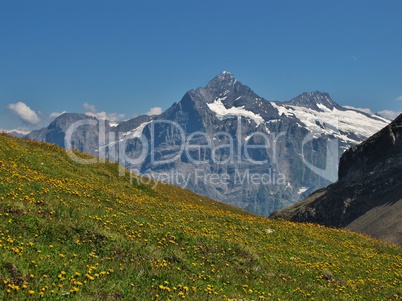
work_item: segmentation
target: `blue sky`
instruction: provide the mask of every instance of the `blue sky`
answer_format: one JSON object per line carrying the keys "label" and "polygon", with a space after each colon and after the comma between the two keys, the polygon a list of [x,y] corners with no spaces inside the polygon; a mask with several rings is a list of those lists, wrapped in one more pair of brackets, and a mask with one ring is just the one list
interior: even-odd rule
{"label": "blue sky", "polygon": [[335,101],[341,104],[370,109],[375,112],[385,110],[402,111],[402,0],[374,1],[333,1],[323,0],[285,1],[255,0],[250,1],[222,0],[208,1],[134,1],[38,0],[34,1],[0,0],[0,129],[24,128],[31,129],[38,128],[50,122],[51,118],[62,112],[89,112],[119,119],[126,119],[159,107],[165,110],[174,102],[179,101],[187,90],[206,85],[208,81],[223,70],[228,70],[240,81],[268,100],[288,100],[305,91],[318,90],[328,92]]}

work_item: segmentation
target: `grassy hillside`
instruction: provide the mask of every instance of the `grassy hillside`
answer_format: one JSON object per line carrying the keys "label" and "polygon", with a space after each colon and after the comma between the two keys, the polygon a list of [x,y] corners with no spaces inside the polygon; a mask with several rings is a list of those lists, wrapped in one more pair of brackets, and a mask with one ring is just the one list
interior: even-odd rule
{"label": "grassy hillside", "polygon": [[218,203],[179,188],[161,184],[155,188],[131,183],[129,175],[119,178],[117,164],[78,165],[72,162],[63,150],[53,145],[20,140],[0,134],[0,300],[174,300],[226,300],[231,299],[256,300],[402,300],[402,249],[354,233],[307,224],[298,224],[259,217],[229,206]]}

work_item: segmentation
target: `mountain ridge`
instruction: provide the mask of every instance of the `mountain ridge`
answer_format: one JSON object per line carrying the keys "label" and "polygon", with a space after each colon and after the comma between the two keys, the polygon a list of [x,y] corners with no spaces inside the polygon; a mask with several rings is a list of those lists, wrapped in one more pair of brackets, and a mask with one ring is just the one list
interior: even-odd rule
{"label": "mountain ridge", "polygon": [[[239,81],[229,72],[222,72],[209,81],[206,86],[187,91],[182,98],[158,116],[149,117],[141,116],[112,127],[107,124],[104,128],[105,138],[104,145],[99,146],[100,140],[96,133],[101,129],[101,125],[85,125],[77,129],[72,138],[72,147],[93,155],[101,154],[100,149],[111,160],[119,160],[123,166],[140,174],[158,178],[177,172],[187,179],[185,187],[204,195],[239,207],[261,215],[268,215],[275,210],[293,204],[307,194],[336,180],[338,159],[344,150],[362,141],[387,124],[385,121],[353,110],[341,109],[326,93],[316,92],[302,94],[290,103],[271,102],[259,96],[250,88]],[[61,142],[66,136],[62,131],[55,136],[51,128],[45,128],[39,131],[34,131],[27,135],[29,139],[51,142],[63,146]],[[328,159],[326,153],[330,145],[334,156]],[[211,183],[211,177],[222,179],[222,183]],[[167,182],[175,184],[175,179],[169,176]],[[115,140],[109,142],[110,134],[115,135]],[[338,141],[338,145],[328,143],[334,139]],[[307,107],[298,106],[298,104],[309,103]],[[324,106],[317,101],[325,102],[329,107]],[[259,177],[259,183],[250,183]],[[180,187],[184,184],[176,182]],[[146,154],[142,157],[144,149]]]}
{"label": "mountain ridge", "polygon": [[282,103],[285,104],[298,106],[302,106],[308,108],[314,109],[318,111],[323,111],[322,105],[332,110],[335,106],[337,109],[341,109],[342,107],[332,100],[328,93],[316,90],[311,92],[304,92],[300,94],[296,97],[290,100]]}

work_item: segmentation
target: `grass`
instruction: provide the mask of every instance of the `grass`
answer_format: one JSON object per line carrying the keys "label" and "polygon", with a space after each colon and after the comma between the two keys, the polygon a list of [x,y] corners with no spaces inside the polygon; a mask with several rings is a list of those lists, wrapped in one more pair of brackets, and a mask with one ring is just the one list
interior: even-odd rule
{"label": "grass", "polygon": [[20,140],[1,134],[0,142],[0,300],[232,300],[402,300],[402,249],[352,232],[309,224],[299,224],[255,216],[236,208],[216,202],[177,187],[159,184],[154,188],[131,181],[128,172],[124,177],[118,176],[118,165],[109,163],[89,165],[77,164],[71,161],[64,150],[50,144]]}

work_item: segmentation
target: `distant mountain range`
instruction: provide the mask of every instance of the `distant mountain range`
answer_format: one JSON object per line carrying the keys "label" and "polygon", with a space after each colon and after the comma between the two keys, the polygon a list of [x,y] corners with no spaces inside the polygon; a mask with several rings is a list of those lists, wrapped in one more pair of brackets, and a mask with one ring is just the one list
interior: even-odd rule
{"label": "distant mountain range", "polygon": [[318,190],[302,201],[290,207],[273,213],[270,217],[287,219],[293,221],[317,223],[333,227],[342,227],[367,234],[386,241],[402,245],[402,114],[389,125],[362,143],[347,150],[340,159],[339,172],[339,180],[333,184]]}
{"label": "distant mountain range", "polygon": [[30,131],[21,130],[17,129],[11,130],[4,130],[0,129],[0,132],[4,132],[10,135],[15,137],[22,138],[26,137],[30,132]]}
{"label": "distant mountain range", "polygon": [[266,100],[241,83],[230,73],[225,71],[215,77],[204,87],[188,91],[183,98],[158,116],[141,116],[119,123],[98,120],[83,114],[66,113],[58,117],[47,127],[27,134],[28,139],[53,143],[63,147],[76,149],[87,153],[118,162],[136,173],[162,181],[184,187],[211,198],[240,207],[254,213],[267,216],[274,211],[296,203],[317,189],[336,181],[339,158],[345,150],[363,141],[391,122],[379,116],[343,107],[334,102],[327,93],[315,92],[304,93],[287,102],[276,102]]}

